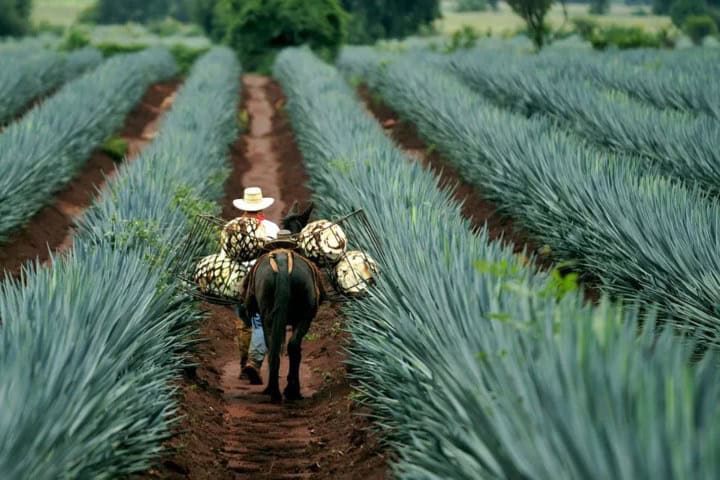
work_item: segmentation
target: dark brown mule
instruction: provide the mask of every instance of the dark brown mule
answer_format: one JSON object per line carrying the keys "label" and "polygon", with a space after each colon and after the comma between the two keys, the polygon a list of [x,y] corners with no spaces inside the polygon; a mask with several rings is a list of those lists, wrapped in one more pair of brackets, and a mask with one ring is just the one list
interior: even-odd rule
{"label": "dark brown mule", "polygon": [[[290,363],[287,386],[284,392],[286,400],[297,400],[302,398],[300,386],[299,371],[301,356],[301,343],[317,313],[318,307],[323,299],[323,293],[320,273],[313,263],[296,251],[286,248],[278,248],[265,254],[259,258],[249,276],[245,304],[249,316],[259,313],[262,320],[265,339],[269,352],[269,375],[268,386],[265,392],[269,394],[273,403],[282,401],[279,386],[279,369],[281,350],[285,338],[286,326],[291,325],[293,332],[287,347]],[[294,207],[282,223],[284,227],[294,233],[298,233],[307,222],[313,206],[301,213],[296,213]]]}

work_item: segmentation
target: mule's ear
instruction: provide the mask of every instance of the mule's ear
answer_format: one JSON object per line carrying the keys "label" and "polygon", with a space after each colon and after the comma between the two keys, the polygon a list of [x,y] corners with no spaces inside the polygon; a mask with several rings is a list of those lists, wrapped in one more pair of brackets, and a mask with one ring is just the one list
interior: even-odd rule
{"label": "mule's ear", "polygon": [[308,206],[300,215],[301,221],[302,219],[303,224],[307,224],[312,213],[314,209],[314,203],[311,201]]}
{"label": "mule's ear", "polygon": [[286,215],[289,217],[290,216],[296,215],[299,213],[297,212],[298,202],[296,201],[294,201],[290,209],[287,213]]}

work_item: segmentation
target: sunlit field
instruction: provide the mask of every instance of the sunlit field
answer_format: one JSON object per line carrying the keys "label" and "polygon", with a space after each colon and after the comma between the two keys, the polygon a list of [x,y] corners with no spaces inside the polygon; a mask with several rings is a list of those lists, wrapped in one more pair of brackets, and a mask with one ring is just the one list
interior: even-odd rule
{"label": "sunlit field", "polygon": [[[477,30],[484,32],[491,30],[492,34],[497,35],[507,32],[512,32],[524,27],[524,21],[514,13],[506,3],[502,2],[499,6],[499,11],[469,12],[460,13],[452,11],[449,4],[444,10],[442,19],[437,21],[436,26],[443,33],[451,33],[460,29],[465,25],[471,26]],[[671,24],[669,17],[652,15],[649,8],[632,7],[622,4],[612,4],[610,13],[606,15],[588,15],[588,4],[568,4],[567,9],[569,18],[582,16],[594,18],[599,24],[606,25],[638,26],[650,31],[655,31]],[[555,4],[547,17],[549,22],[556,28],[562,26],[564,19],[563,10],[561,4]],[[638,12],[645,12],[639,16]]]}

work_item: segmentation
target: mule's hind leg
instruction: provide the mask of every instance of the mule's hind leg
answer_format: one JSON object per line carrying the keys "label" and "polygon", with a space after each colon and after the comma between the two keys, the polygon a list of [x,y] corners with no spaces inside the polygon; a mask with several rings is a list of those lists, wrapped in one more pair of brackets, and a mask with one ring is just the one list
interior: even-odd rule
{"label": "mule's hind leg", "polygon": [[301,343],[309,328],[311,322],[301,322],[294,330],[288,345],[289,364],[288,381],[284,394],[287,400],[301,400],[302,398],[300,387],[299,372],[301,357]]}
{"label": "mule's hind leg", "polygon": [[264,392],[269,394],[273,403],[282,403],[282,396],[279,387],[279,376],[280,354],[281,347],[284,340],[284,330],[277,331],[273,331],[273,328],[277,329],[277,326],[272,326],[268,329],[264,320],[263,322],[263,329],[265,334],[266,342],[269,342],[269,353],[268,358],[269,374],[268,385]]}

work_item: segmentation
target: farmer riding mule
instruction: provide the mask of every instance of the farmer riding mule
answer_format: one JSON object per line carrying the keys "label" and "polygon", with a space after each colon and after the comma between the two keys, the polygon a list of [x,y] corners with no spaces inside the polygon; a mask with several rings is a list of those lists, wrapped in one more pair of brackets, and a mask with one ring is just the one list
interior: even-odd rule
{"label": "farmer riding mule", "polygon": [[245,304],[249,316],[260,315],[265,338],[269,351],[269,379],[265,393],[270,394],[272,402],[280,402],[282,398],[279,387],[279,368],[281,351],[285,338],[286,326],[291,325],[293,332],[287,347],[290,363],[287,386],[284,392],[286,400],[295,400],[302,399],[299,376],[302,340],[308,331],[324,295],[320,273],[317,267],[309,260],[296,251],[296,246],[290,237],[290,233],[298,233],[306,224],[313,206],[301,213],[296,213],[296,204],[290,212],[283,221],[283,225],[287,230],[279,232],[277,240],[269,242],[266,246],[267,253],[260,257],[247,277]]}

